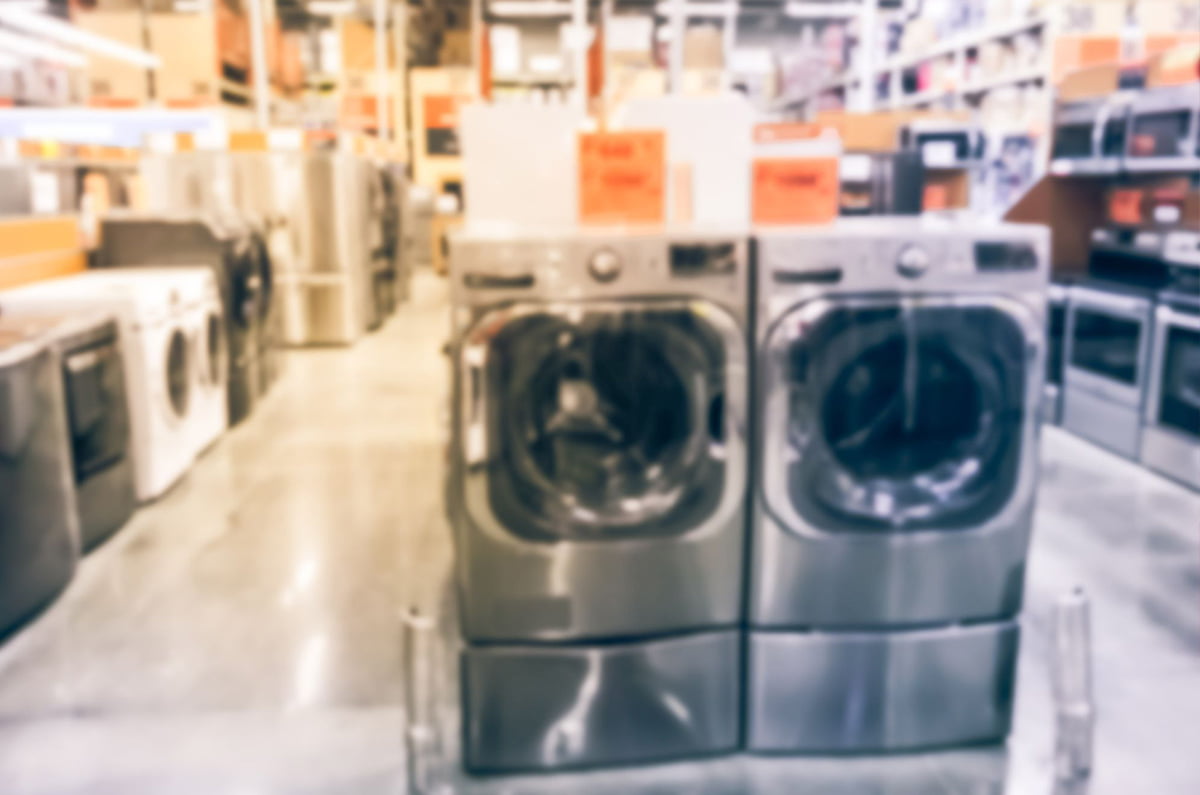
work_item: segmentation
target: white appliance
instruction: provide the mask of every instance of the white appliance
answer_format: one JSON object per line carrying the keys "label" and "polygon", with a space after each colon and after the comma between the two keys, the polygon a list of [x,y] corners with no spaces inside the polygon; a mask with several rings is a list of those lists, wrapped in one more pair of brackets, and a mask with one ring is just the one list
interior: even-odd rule
{"label": "white appliance", "polygon": [[[213,369],[213,361],[224,362],[223,324],[216,285],[210,267],[191,268],[145,268],[92,271],[0,293],[0,314],[85,310],[106,310],[118,318],[124,350],[126,386],[129,401],[138,500],[147,501],[164,494],[190,467],[199,453],[216,439],[228,423],[224,386],[208,374],[224,377],[222,368]],[[212,329],[219,335],[213,341]]]}

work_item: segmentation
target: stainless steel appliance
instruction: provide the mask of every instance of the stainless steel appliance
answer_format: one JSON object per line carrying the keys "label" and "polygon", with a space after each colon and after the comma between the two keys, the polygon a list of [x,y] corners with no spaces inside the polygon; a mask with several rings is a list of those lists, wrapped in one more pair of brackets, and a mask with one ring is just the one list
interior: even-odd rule
{"label": "stainless steel appliance", "polygon": [[1163,286],[1162,246],[1166,236],[1159,231],[1128,229],[1098,229],[1093,232],[1088,278],[1072,286],[1068,291],[1069,303],[1063,391],[1063,427],[1086,439],[1134,461],[1139,456],[1143,406],[1148,381],[1151,336],[1157,291]]}
{"label": "stainless steel appliance", "polygon": [[756,446],[751,546],[746,741],[752,751],[843,753],[893,751],[999,740],[1009,732],[1019,633],[1018,621],[1037,481],[1039,420],[1043,386],[1049,235],[1044,227],[906,219],[843,219],[827,227],[761,230],[758,237]]}
{"label": "stainless steel appliance", "polygon": [[596,229],[510,235],[465,231],[451,243],[455,327],[453,415],[447,505],[456,540],[456,566],[465,649],[462,654],[464,760],[471,771],[499,771],[629,763],[730,751],[739,745],[743,552],[745,541],[748,268],[747,235],[712,231],[646,232]]}
{"label": "stainless steel appliance", "polygon": [[72,578],[80,552],[80,538],[73,480],[66,406],[64,400],[61,361],[48,337],[58,318],[4,318],[0,320],[0,635],[9,632],[57,596]]}
{"label": "stainless steel appliance", "polygon": [[297,259],[295,270],[281,272],[277,283],[284,312],[284,334],[286,343],[294,345],[352,344],[368,329],[373,304],[372,261],[368,244],[370,229],[367,189],[360,159],[352,155],[328,151],[317,151],[303,155],[293,227],[296,231]]}
{"label": "stainless steel appliance", "polygon": [[1043,412],[1043,420],[1056,425],[1061,424],[1062,418],[1062,393],[1068,298],[1068,285],[1054,283],[1050,285],[1047,295],[1047,349]]}
{"label": "stainless steel appliance", "polygon": [[61,319],[50,333],[61,360],[65,404],[82,544],[85,551],[93,549],[120,529],[134,512],[137,504],[132,451],[129,401],[125,383],[124,358],[117,320],[109,314],[82,314]]}
{"label": "stainless steel appliance", "polygon": [[273,282],[270,261],[260,237],[243,217],[229,213],[182,211],[167,213],[125,213],[109,215],[102,220],[100,246],[96,254],[96,263],[102,267],[149,267],[205,265],[213,269],[224,309],[229,424],[234,425],[249,416],[263,392],[265,379],[262,373],[264,338],[263,326],[269,323],[270,286]]}
{"label": "stainless steel appliance", "polygon": [[1129,171],[1200,171],[1200,92],[1194,84],[1148,89],[1138,93],[1130,108],[1124,165]]}
{"label": "stainless steel appliance", "polygon": [[1200,489],[1200,233],[1179,231],[1168,234],[1163,253],[1171,272],[1171,285],[1159,295],[1153,334],[1148,394],[1145,409],[1145,421],[1141,441],[1141,460],[1144,465],[1196,489]]}
{"label": "stainless steel appliance", "polygon": [[1057,104],[1055,109],[1052,153],[1051,172],[1058,175],[1087,174],[1113,174],[1120,170],[1126,147],[1129,107],[1132,98],[1130,94],[1120,93],[1114,95]]}
{"label": "stainless steel appliance", "polygon": [[925,168],[920,151],[900,151],[902,152],[878,153],[855,152],[843,154],[841,161],[841,216],[886,215],[921,215],[925,183]]}

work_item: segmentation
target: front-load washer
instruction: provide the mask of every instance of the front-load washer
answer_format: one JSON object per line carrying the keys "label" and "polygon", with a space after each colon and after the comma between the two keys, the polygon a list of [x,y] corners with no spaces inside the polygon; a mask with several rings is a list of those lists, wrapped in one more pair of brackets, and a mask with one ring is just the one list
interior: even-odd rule
{"label": "front-load washer", "polygon": [[60,362],[81,541],[85,552],[93,549],[120,529],[131,516],[137,504],[130,436],[130,420],[125,378],[125,368],[118,321],[110,314],[103,312],[62,315],[26,314],[18,304],[10,316],[28,318],[30,322],[48,322],[47,334],[55,348]]}
{"label": "front-load washer", "polygon": [[60,358],[49,335],[57,319],[0,318],[0,634],[8,633],[56,597],[71,580],[80,554],[80,540]]}
{"label": "front-load washer", "polygon": [[95,260],[102,267],[152,267],[205,265],[213,270],[225,311],[224,337],[227,353],[228,416],[230,424],[237,424],[249,416],[261,395],[265,380],[260,370],[263,365],[262,350],[266,340],[262,328],[269,312],[270,260],[263,252],[262,241],[245,219],[230,213],[186,211],[166,214],[119,213],[106,216],[101,223],[101,243]]}
{"label": "front-load washer", "polygon": [[[199,266],[192,268],[96,270],[0,292],[0,314],[41,312],[110,311],[119,321],[130,415],[130,429],[138,500],[147,501],[160,496],[187,472],[201,448],[208,446],[226,425],[225,385],[206,390],[202,383],[202,365],[207,355],[197,344],[215,324],[201,322],[200,306],[217,315],[216,286],[209,268]],[[211,302],[196,304],[195,295],[209,295]]]}
{"label": "front-load washer", "polygon": [[111,285],[123,285],[129,289],[151,289],[170,293],[173,316],[187,335],[192,382],[189,399],[188,421],[192,431],[193,449],[197,457],[214,444],[228,427],[228,346],[225,334],[226,323],[219,290],[211,272],[206,273],[204,267],[142,267],[102,270]]}
{"label": "front-load washer", "polygon": [[593,229],[510,235],[465,230],[451,244],[454,308],[454,395],[447,505],[456,543],[456,571],[465,648],[462,654],[464,763],[469,770],[491,772],[629,763],[731,751],[739,744],[746,486],[748,235],[710,231],[650,232]]}
{"label": "front-load washer", "polygon": [[825,227],[763,229],[758,238],[756,443],[747,657],[747,746],[755,752],[859,753],[915,749],[998,740],[1010,729],[1024,572],[1037,484],[1039,422],[1044,373],[1048,231],[1040,227],[923,219],[844,219]]}

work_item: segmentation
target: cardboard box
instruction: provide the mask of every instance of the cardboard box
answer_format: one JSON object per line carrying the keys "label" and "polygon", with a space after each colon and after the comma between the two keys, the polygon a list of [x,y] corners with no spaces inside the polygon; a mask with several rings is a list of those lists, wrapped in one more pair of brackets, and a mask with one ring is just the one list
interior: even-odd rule
{"label": "cardboard box", "polygon": [[1065,75],[1057,85],[1057,98],[1061,101],[1070,101],[1110,95],[1117,91],[1120,75],[1120,67],[1116,62],[1074,70]]}
{"label": "cardboard box", "polygon": [[1184,84],[1200,80],[1200,43],[1195,44],[1183,44],[1172,47],[1150,59],[1147,65],[1146,78],[1146,85],[1150,88]]}
{"label": "cardboard box", "polygon": [[817,114],[815,122],[818,126],[830,127],[837,130],[841,138],[843,147],[847,151],[870,152],[890,152],[897,151],[901,128],[916,120],[941,120],[962,123],[970,121],[970,111],[942,111],[936,112],[913,110],[898,110],[867,113],[855,113],[843,111],[823,111]]}
{"label": "cardboard box", "polygon": [[1190,31],[1200,31],[1200,5],[1194,0],[1140,0],[1132,6],[1140,31],[1148,36],[1163,34],[1173,34]]}
{"label": "cardboard box", "polygon": [[221,98],[220,74],[218,70],[218,43],[214,31],[214,18],[207,14],[153,14],[150,21],[151,42],[153,51],[162,59],[163,65],[156,73],[156,99],[169,106],[189,106],[218,104]]}
{"label": "cardboard box", "polygon": [[[86,92],[89,104],[101,106],[143,105],[149,98],[149,87],[146,71],[139,67],[110,58],[90,58],[86,73]],[[140,12],[132,10],[118,11],[79,12],[72,16],[72,23],[84,30],[133,47],[142,48],[142,26]]]}
{"label": "cardboard box", "polygon": [[470,30],[448,30],[443,32],[442,44],[439,53],[439,63],[444,66],[469,66],[472,62],[472,47]]}
{"label": "cardboard box", "polygon": [[1060,35],[1115,35],[1120,33],[1125,26],[1128,0],[1039,0],[1032,10],[1047,17],[1049,22]]}
{"label": "cardboard box", "polygon": [[1046,225],[1051,230],[1051,264],[1053,273],[1063,275],[1085,273],[1090,253],[1092,231],[1106,223],[1106,193],[1098,188],[1095,180],[1046,176],[1033,186],[1005,215],[1005,221]]}

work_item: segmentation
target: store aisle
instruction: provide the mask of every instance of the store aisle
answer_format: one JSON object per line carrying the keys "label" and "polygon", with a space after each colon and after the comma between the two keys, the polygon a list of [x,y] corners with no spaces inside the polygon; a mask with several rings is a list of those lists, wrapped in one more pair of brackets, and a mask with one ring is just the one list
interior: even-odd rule
{"label": "store aisle", "polygon": [[[452,548],[441,510],[441,421],[447,373],[440,349],[448,327],[445,282],[421,271],[412,299],[385,328],[351,348],[290,353],[286,376],[251,421],[231,432],[167,497],[140,512],[118,537],[87,559],[65,598],[0,648],[0,791],[5,795],[245,795],[261,793],[373,795],[403,791],[402,682],[398,614],[407,604],[444,610]],[[1098,709],[1096,795],[1195,793],[1189,717],[1200,710],[1200,532],[1200,497],[1053,428],[1045,430],[1043,479],[1029,578],[1015,733],[1007,748],[864,760],[750,759],[742,757],[582,774],[476,781],[451,772],[453,791],[475,793],[766,793],[805,792],[1036,795],[1049,792],[1052,740],[1047,639],[1054,600],[1074,583],[1088,588],[1095,608]],[[445,693],[447,714],[453,717],[453,693]]]}
{"label": "store aisle", "polygon": [[307,350],[289,354],[285,376],[251,420],[226,435],[166,497],[140,511],[116,538],[87,559],[65,596],[33,624],[0,647],[0,792],[17,793],[199,793],[301,791],[390,792],[401,779],[399,611],[407,604],[432,605],[443,591],[451,549],[441,516],[441,419],[446,371],[441,349],[447,321],[444,281],[423,271],[414,282],[414,297],[384,329],[349,349]]}

